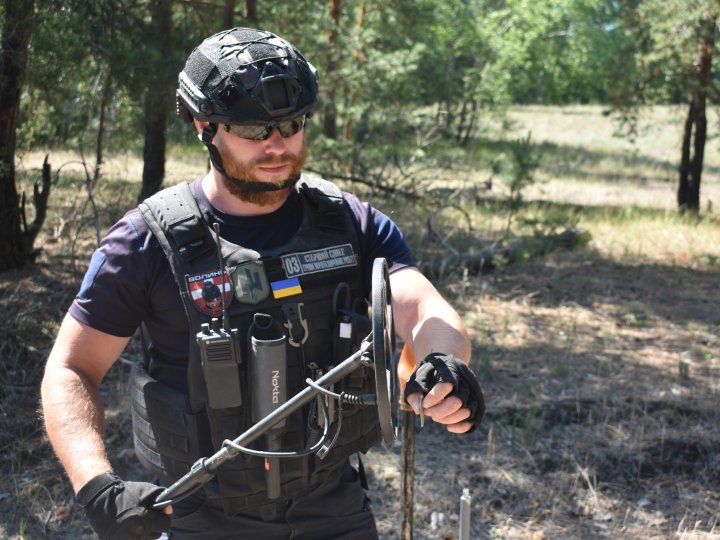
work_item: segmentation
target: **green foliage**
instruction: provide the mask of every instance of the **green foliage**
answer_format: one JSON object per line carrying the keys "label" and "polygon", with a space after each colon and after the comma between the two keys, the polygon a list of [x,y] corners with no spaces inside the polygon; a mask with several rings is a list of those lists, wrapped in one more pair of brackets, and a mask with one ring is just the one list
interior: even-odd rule
{"label": "green foliage", "polygon": [[[610,96],[613,107],[622,114],[624,132],[631,136],[636,136],[638,108],[643,105],[674,103],[686,103],[691,89],[697,78],[693,76],[696,68],[698,41],[708,15],[719,12],[720,6],[716,0],[647,0],[628,3],[621,19],[624,30],[632,40],[632,44],[624,53],[625,69],[622,75],[618,76],[615,90]],[[717,80],[713,79],[709,96],[716,103],[719,89]]]}
{"label": "green foliage", "polygon": [[[622,7],[599,0],[578,0],[531,2],[516,0],[502,3],[473,0],[402,0],[388,5],[371,2],[342,2],[349,9],[340,32],[341,66],[330,83],[336,92],[335,106],[340,110],[340,124],[353,126],[351,139],[344,142],[353,147],[341,155],[367,159],[371,146],[412,159],[398,143],[441,128],[448,137],[465,145],[478,132],[483,110],[501,108],[520,102],[554,103],[572,101],[607,101],[613,74],[620,70],[621,54],[629,40],[619,23]],[[424,126],[418,126],[412,112],[425,105],[430,106]],[[364,5],[363,26],[358,25],[358,4]],[[369,160],[366,169],[381,166],[376,160]]]}
{"label": "green foliage", "polygon": [[508,215],[506,233],[509,233],[513,218],[522,205],[523,201],[523,190],[535,183],[535,173],[540,164],[541,158],[540,151],[531,142],[531,132],[525,137],[511,142],[508,149],[509,154],[505,157],[505,163],[500,163],[498,168],[503,182],[508,187],[508,195],[506,201]]}
{"label": "green foliage", "polygon": [[[465,111],[467,119],[471,106],[502,106],[515,102],[593,101],[605,99],[608,74],[617,58],[620,4],[591,0],[489,2],[482,0],[401,0],[391,3],[369,0],[342,1],[342,13],[337,26],[331,18],[327,4],[309,1],[259,4],[259,26],[281,33],[299,46],[320,70],[322,87],[336,90],[336,104],[341,110],[340,123],[360,122],[371,113],[383,118],[387,111],[413,104],[442,104],[441,112],[449,127]],[[220,29],[219,12],[184,3],[174,8],[177,31],[166,37],[172,58],[157,58],[157,51],[137,46],[148,41],[148,0],[82,2],[78,0],[50,0],[40,4],[38,29],[33,38],[29,86],[32,96],[33,123],[47,123],[53,129],[37,130],[28,136],[27,143],[67,142],[69,137],[91,127],[92,112],[98,95],[97,82],[108,69],[113,69],[116,101],[141,100],[145,81],[159,69],[177,73],[188,50],[203,37]],[[138,116],[138,108],[117,104],[114,118]],[[129,133],[139,122],[127,120],[121,125]],[[338,63],[335,70],[326,69],[330,56]],[[330,47],[328,34],[335,29],[336,42]]]}
{"label": "green foliage", "polygon": [[[92,147],[98,126],[99,110],[104,84],[110,84],[111,99],[107,117],[107,145],[110,150],[139,149],[142,143],[142,106],[150,80],[174,81],[192,44],[198,39],[198,29],[188,33],[190,15],[177,9],[175,17],[178,30],[164,37],[169,53],[161,56],[157,49],[146,46],[151,38],[149,23],[149,0],[97,0],[90,2],[79,0],[48,0],[38,5],[36,29],[32,36],[26,90],[22,103],[21,127],[18,134],[21,147],[47,146]],[[169,113],[175,110],[174,100],[165,104]],[[177,130],[169,130],[170,139],[174,140],[173,133]]]}
{"label": "green foliage", "polygon": [[[515,103],[609,102],[636,85],[634,76],[644,64],[630,53],[639,34],[628,23],[653,18],[648,35],[661,44],[660,24],[652,9],[660,14],[660,0],[636,4],[601,0],[399,0],[390,3],[379,0],[343,0],[337,22],[332,18],[328,2],[300,0],[258,3],[258,26],[276,32],[294,42],[319,70],[321,91],[311,148],[313,158],[346,174],[386,178],[388,168],[438,159],[433,147],[468,146],[483,129],[487,110],[501,110]],[[142,141],[143,105],[150,94],[173,84],[187,54],[206,36],[222,29],[222,1],[209,5],[190,2],[173,3],[173,32],[161,38],[167,53],[155,47],[150,25],[151,0],[47,0],[38,3],[37,30],[34,34],[18,139],[22,147],[47,146],[90,147],[96,135],[103,87],[111,85],[105,143],[108,150],[139,149]],[[170,119],[169,143],[188,144],[194,133],[173,116],[174,99],[163,100]],[[333,113],[340,137],[328,141],[319,135],[327,113]],[[246,24],[240,16],[243,3],[236,3],[236,24]],[[663,58],[656,58],[651,65],[661,65]],[[488,154],[482,160],[499,160]]]}

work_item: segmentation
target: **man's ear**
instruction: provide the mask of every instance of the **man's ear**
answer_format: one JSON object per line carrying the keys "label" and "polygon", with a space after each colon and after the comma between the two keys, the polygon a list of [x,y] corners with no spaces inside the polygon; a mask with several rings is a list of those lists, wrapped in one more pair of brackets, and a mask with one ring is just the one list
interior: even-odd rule
{"label": "man's ear", "polygon": [[203,129],[208,125],[208,122],[204,121],[200,121],[196,119],[193,119],[196,128],[199,135],[202,134]]}

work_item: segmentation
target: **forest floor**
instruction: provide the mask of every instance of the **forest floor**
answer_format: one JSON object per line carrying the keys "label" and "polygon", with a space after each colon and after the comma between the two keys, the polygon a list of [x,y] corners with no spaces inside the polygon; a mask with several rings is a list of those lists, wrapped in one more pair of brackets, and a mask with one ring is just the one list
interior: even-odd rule
{"label": "forest floor", "polygon": [[[473,538],[577,539],[582,538],[720,538],[720,361],[717,271],[696,271],[659,264],[623,264],[588,253],[558,253],[490,279],[485,286],[468,285],[457,302],[474,334],[474,367],[482,377],[488,408],[483,428],[467,437],[453,438],[434,425],[425,425],[416,438],[416,538],[457,538],[459,499],[464,487],[473,495]],[[397,538],[399,459],[390,460],[379,450],[368,459],[380,489],[376,503],[382,514],[383,538]],[[438,515],[444,515],[444,525],[437,525]]]}
{"label": "forest floor", "polygon": [[[449,274],[439,282],[443,292],[463,316],[473,341],[472,366],[481,379],[488,406],[483,425],[469,436],[452,436],[430,421],[416,434],[414,527],[416,540],[458,538],[459,499],[464,487],[472,494],[472,539],[720,539],[720,222],[710,209],[720,203],[720,185],[715,168],[709,167],[703,221],[695,223],[669,216],[674,188],[660,173],[608,181],[601,177],[549,180],[525,200],[573,207],[579,226],[592,234],[592,242],[571,251],[557,251],[480,274]],[[0,276],[0,539],[76,539],[93,537],[80,509],[74,505],[71,488],[49,447],[38,412],[39,381],[54,334],[81,281],[92,240],[75,241],[69,231],[76,223],[51,222],[36,267]],[[117,473],[128,479],[145,478],[134,457],[127,399],[129,364],[139,351],[134,342],[107,376],[102,393],[108,409],[107,443]],[[377,447],[364,458],[369,477],[373,510],[383,539],[400,539],[400,443]],[[107,222],[122,214],[122,195],[100,200]],[[408,237],[422,255],[432,243],[417,222]],[[397,222],[412,224],[416,211],[410,207],[396,211]],[[82,197],[63,200],[60,215],[70,215]]]}

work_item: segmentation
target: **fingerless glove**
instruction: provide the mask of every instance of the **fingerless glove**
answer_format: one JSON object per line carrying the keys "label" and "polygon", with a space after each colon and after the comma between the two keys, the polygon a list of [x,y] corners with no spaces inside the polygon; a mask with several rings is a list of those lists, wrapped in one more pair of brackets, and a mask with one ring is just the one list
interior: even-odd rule
{"label": "fingerless glove", "polygon": [[404,399],[411,394],[418,392],[426,394],[439,382],[450,382],[453,386],[453,390],[449,395],[457,396],[461,401],[464,407],[470,410],[468,421],[473,423],[473,427],[467,433],[472,432],[481,421],[485,410],[483,394],[474,372],[463,362],[453,355],[438,353],[434,353],[427,356],[421,363],[409,379],[404,392]]}

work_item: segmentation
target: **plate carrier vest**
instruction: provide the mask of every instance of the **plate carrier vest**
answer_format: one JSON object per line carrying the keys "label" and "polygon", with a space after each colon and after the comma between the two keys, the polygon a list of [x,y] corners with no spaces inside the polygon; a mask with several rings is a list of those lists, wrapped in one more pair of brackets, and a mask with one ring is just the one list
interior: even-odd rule
{"label": "plate carrier vest", "polygon": [[[253,388],[249,386],[250,348],[248,334],[255,313],[267,314],[284,328],[288,399],[306,387],[305,378],[315,379],[354,353],[371,329],[363,288],[360,241],[347,206],[337,185],[305,174],[297,186],[303,208],[302,224],[291,240],[282,246],[257,252],[221,239],[219,248],[228,281],[235,291],[227,305],[231,326],[240,332],[239,406],[212,409],[195,334],[212,318],[196,308],[186,277],[219,270],[218,245],[191,192],[188,184],[184,182],[155,194],[139,205],[142,215],[167,256],[181,294],[190,329],[187,394],[151,377],[144,366],[135,367],[132,378],[134,444],[141,463],[168,485],[189,471],[193,463],[218,451],[226,439],[232,440],[252,426],[251,399]],[[317,486],[351,454],[366,451],[381,438],[375,407],[343,404],[342,428],[334,445],[322,460],[317,455],[280,459],[280,498],[274,501],[268,498],[264,458],[242,454],[219,468],[216,477],[203,487],[206,499],[219,501],[227,514],[299,497]],[[301,255],[340,246],[347,255],[351,245],[353,263],[306,266],[295,272],[302,292],[277,299],[266,285],[288,279],[288,255]],[[280,451],[302,451],[319,439],[315,401],[288,418],[278,439]],[[238,300],[240,283],[230,277],[248,268],[265,274],[265,297],[254,303],[244,303]],[[334,391],[358,394],[375,393],[373,371],[363,366],[334,387]],[[263,450],[265,438],[260,437],[250,448]],[[330,438],[335,432],[337,417],[331,419]]]}

